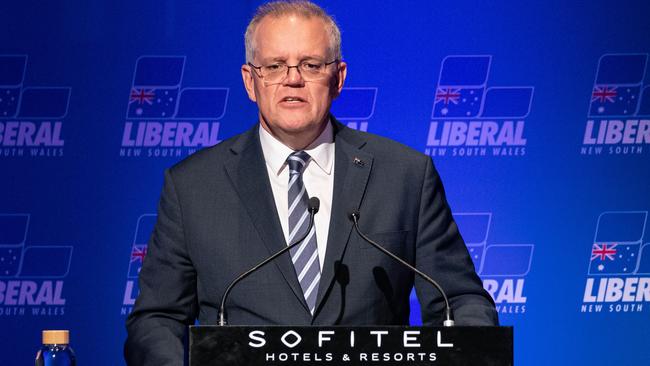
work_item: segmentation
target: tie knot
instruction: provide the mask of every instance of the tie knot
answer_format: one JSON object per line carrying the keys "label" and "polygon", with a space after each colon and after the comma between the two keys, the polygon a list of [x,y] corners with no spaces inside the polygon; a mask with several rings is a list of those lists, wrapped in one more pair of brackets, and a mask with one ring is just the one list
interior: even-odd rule
{"label": "tie knot", "polygon": [[306,164],[310,158],[310,155],[304,151],[297,151],[289,155],[287,159],[287,163],[289,167],[291,175],[296,174],[301,174]]}

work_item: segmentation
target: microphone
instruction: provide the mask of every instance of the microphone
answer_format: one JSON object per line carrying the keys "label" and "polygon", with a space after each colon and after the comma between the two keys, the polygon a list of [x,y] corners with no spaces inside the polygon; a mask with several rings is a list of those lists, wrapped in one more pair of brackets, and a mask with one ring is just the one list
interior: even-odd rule
{"label": "microphone", "polygon": [[360,215],[359,211],[354,211],[350,213],[349,218],[353,221],[356,231],[360,237],[385,254],[409,269],[418,275],[427,282],[433,285],[440,292],[444,299],[445,305],[445,319],[443,322],[443,326],[448,327],[454,326],[455,322],[454,322],[451,308],[446,294],[442,288],[437,282],[427,275],[394,254],[384,248],[362,233],[359,227],[358,222]]}
{"label": "microphone", "polygon": [[227,325],[227,318],[225,308],[225,304],[228,296],[233,287],[242,280],[250,275],[279,256],[295,247],[305,239],[309,234],[313,226],[315,214],[319,211],[320,203],[319,199],[316,197],[311,197],[308,202],[309,224],[305,234],[293,243],[287,246],[240,275],[232,281],[226,289],[222,297],[221,304],[220,304],[218,325],[223,326]]}

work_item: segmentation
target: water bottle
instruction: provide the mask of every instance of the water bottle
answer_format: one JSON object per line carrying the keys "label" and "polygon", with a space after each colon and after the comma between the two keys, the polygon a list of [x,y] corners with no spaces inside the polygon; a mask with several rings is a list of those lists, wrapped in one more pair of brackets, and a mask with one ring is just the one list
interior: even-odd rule
{"label": "water bottle", "polygon": [[42,333],[42,346],[37,353],[35,362],[36,366],[75,366],[76,364],[75,356],[73,351],[69,346],[69,330],[44,330]]}

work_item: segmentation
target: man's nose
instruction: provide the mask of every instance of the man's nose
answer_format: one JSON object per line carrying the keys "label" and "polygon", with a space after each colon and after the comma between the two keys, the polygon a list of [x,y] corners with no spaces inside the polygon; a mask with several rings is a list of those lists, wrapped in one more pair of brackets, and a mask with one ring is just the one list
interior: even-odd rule
{"label": "man's nose", "polygon": [[288,68],[287,75],[284,80],[284,85],[296,85],[300,86],[304,84],[304,80],[298,68],[298,66],[293,66]]}

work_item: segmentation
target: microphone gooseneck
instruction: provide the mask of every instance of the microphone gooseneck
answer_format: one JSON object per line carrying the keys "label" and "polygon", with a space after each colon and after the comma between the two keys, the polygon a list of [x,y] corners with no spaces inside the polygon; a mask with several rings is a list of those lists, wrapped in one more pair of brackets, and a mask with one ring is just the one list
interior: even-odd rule
{"label": "microphone gooseneck", "polygon": [[309,234],[313,226],[315,214],[319,211],[320,203],[319,199],[316,197],[311,197],[308,204],[309,220],[309,224],[305,234],[293,243],[287,246],[240,275],[231,282],[224,292],[221,301],[218,318],[218,325],[223,326],[227,325],[227,318],[225,308],[226,301],[229,294],[233,287],[242,280],[273,260],[296,246],[304,240]]}
{"label": "microphone gooseneck", "polygon": [[357,233],[358,233],[360,237],[372,245],[379,250],[404,266],[408,268],[418,275],[427,282],[433,285],[440,293],[443,297],[445,304],[445,319],[443,322],[443,326],[448,327],[454,326],[455,322],[454,322],[452,313],[447,296],[443,289],[437,282],[427,275],[402,259],[384,248],[362,233],[359,227],[358,222],[360,215],[359,211],[353,211],[350,215]]}

